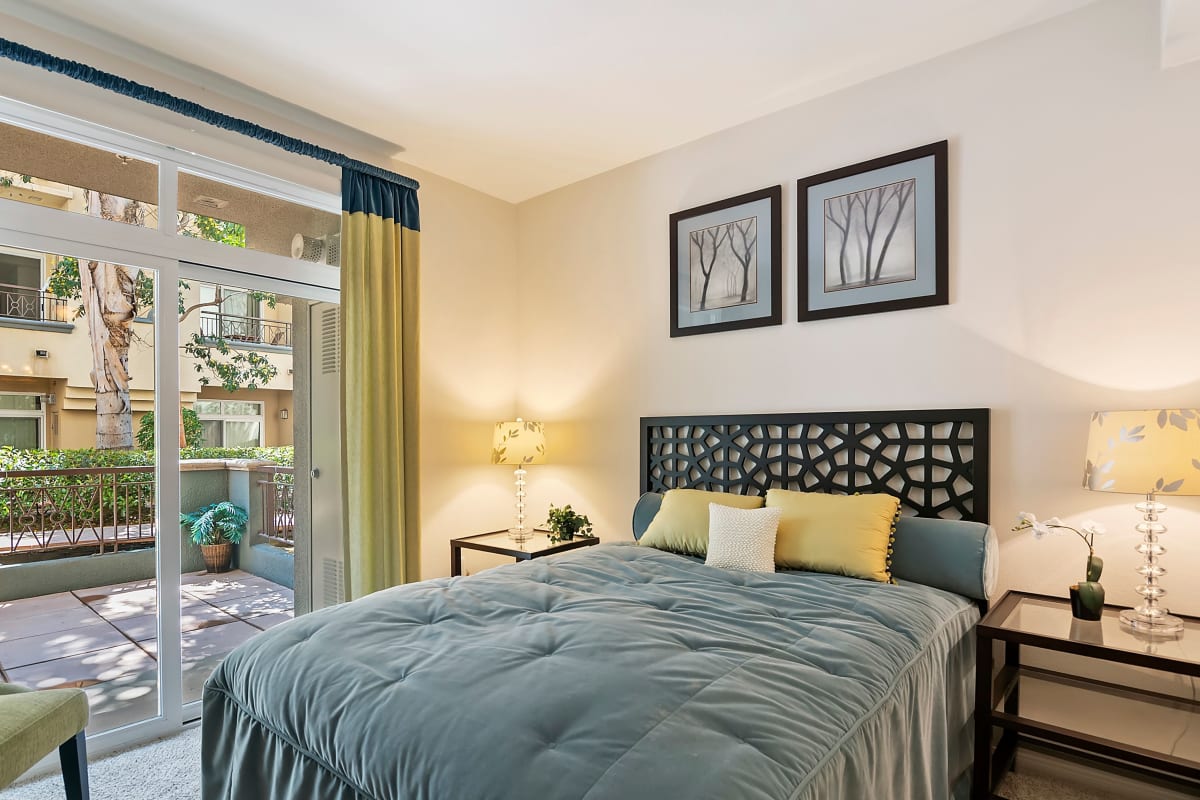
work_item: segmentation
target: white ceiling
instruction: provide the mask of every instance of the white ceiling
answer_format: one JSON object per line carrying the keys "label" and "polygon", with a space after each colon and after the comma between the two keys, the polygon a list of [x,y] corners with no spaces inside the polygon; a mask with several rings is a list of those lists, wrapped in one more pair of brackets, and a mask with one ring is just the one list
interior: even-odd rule
{"label": "white ceiling", "polygon": [[401,160],[515,202],[806,100],[1086,5],[1090,0],[610,0],[460,0],[323,2],[310,0],[32,0],[46,10],[179,59],[403,147]]}

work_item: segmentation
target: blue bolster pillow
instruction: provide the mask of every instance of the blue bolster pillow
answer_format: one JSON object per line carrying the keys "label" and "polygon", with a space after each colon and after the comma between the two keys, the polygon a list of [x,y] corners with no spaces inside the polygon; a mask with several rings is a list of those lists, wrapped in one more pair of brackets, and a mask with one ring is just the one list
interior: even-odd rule
{"label": "blue bolster pillow", "polygon": [[[986,601],[995,588],[999,561],[996,534],[987,524],[967,521],[901,516],[897,522],[891,569],[894,577],[899,581],[915,582],[956,593],[973,599]],[[632,523],[634,539],[640,539],[662,505],[662,494],[645,492],[635,505]]]}

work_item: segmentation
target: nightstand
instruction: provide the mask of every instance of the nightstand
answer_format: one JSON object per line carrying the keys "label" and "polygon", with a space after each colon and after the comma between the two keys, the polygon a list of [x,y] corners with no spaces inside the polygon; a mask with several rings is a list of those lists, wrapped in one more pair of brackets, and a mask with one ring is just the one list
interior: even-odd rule
{"label": "nightstand", "polygon": [[[1086,657],[1089,672],[1101,662],[1131,665],[1178,676],[1200,677],[1200,618],[1184,617],[1185,631],[1178,637],[1151,636],[1124,628],[1118,617],[1121,607],[1105,606],[1101,621],[1089,622],[1073,619],[1068,600],[1015,591],[1006,593],[976,627],[977,653],[973,800],[990,800],[1000,778],[1011,766],[1018,743],[1138,774],[1156,783],[1193,794],[1200,790],[1200,738],[1185,741],[1181,732],[1200,715],[1200,704],[1194,696],[1182,697],[1022,664],[1023,646]],[[993,679],[994,641],[1004,641],[1004,664]],[[994,728],[1003,731],[993,745]]]}
{"label": "nightstand", "polygon": [[509,556],[519,561],[542,557],[598,544],[600,540],[596,537],[575,536],[564,541],[550,542],[548,531],[537,530],[532,537],[523,542],[517,542],[510,538],[507,530],[503,530],[465,537],[451,540],[451,576],[460,576],[462,572],[462,549],[469,549]]}

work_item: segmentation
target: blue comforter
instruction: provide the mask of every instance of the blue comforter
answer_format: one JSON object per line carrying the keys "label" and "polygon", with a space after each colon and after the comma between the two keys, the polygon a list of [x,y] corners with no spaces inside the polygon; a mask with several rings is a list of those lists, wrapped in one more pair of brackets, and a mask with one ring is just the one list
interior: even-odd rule
{"label": "blue comforter", "polygon": [[945,797],[962,765],[951,752],[965,725],[962,670],[977,609],[962,597],[918,585],[889,585],[813,573],[749,574],[710,568],[695,560],[639,546],[611,544],[460,577],[399,587],[283,624],[235,650],[211,678],[204,697],[205,799],[291,797],[400,799],[551,798],[903,798]]}

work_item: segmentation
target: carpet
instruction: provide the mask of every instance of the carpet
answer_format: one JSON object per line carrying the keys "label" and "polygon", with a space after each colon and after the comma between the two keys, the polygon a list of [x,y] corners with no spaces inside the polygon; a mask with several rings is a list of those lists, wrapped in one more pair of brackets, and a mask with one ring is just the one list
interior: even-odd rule
{"label": "carpet", "polygon": [[[198,726],[174,735],[96,759],[89,764],[91,800],[200,800],[200,730]],[[1097,793],[1059,781],[1035,776],[1010,773],[1000,786],[999,794],[1008,800],[1101,800]],[[60,774],[52,775],[18,784],[0,792],[0,800],[63,800],[63,786]]]}

